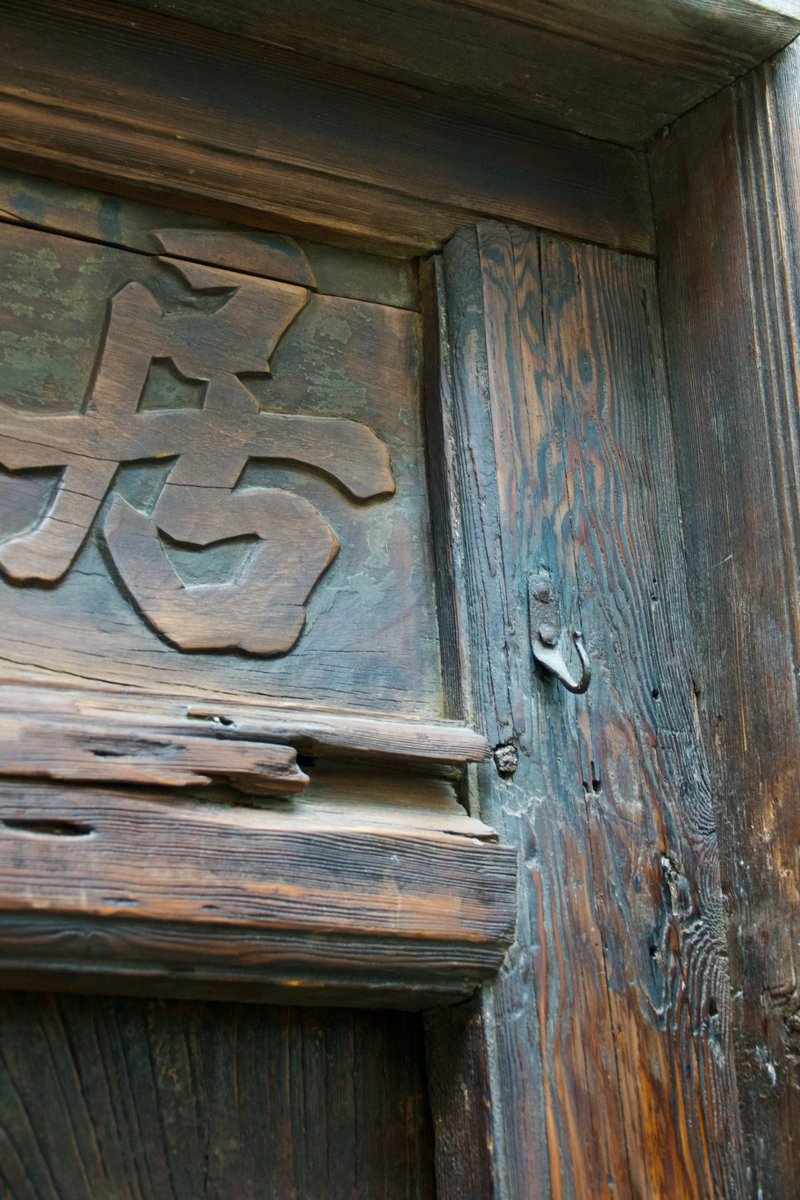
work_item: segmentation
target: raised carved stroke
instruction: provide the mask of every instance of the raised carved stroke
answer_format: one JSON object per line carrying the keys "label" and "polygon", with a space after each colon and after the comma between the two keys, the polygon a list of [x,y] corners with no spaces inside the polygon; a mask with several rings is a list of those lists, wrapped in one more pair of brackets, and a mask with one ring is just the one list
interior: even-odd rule
{"label": "raised carved stroke", "polygon": [[[269,359],[281,337],[308,301],[308,289],[165,258],[197,292],[230,293],[214,311],[164,312],[151,290],[138,283],[128,283],[110,300],[108,320],[93,379],[79,413],[69,415],[18,413],[0,407],[0,462],[11,471],[58,466],[63,469],[49,506],[33,528],[0,544],[0,568],[11,580],[27,584],[55,583],[70,569],[107,495],[119,464],[154,459],[175,460],[151,514],[142,512],[116,494],[108,508],[102,533],[124,588],[151,627],[182,650],[238,649],[263,656],[289,651],[302,631],[308,595],[340,548],[333,530],[311,504],[288,491],[236,488],[249,459],[294,460],[334,477],[358,501],[395,492],[387,447],[367,426],[349,419],[265,413],[238,375],[269,372]],[[194,548],[244,536],[257,539],[235,580],[215,585],[185,585],[167,557],[160,534]],[[206,385],[201,408],[142,411],[140,404],[153,360],[169,360],[183,377]]]}

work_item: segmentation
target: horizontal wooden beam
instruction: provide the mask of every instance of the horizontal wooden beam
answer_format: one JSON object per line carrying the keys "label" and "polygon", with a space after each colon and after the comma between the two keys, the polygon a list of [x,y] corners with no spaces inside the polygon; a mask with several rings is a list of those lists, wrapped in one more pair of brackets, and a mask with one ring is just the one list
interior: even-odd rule
{"label": "horizontal wooden beam", "polygon": [[455,4],[448,0],[337,0],[336,5],[304,0],[127,0],[133,7],[182,16],[192,21],[283,46],[323,60],[598,137],[628,144],[642,143],[679,116],[786,45],[800,32],[800,4],[795,0],[603,0],[468,0]]}
{"label": "horizontal wooden beam", "polygon": [[638,152],[504,116],[487,120],[404,87],[350,75],[292,53],[161,16],[90,0],[8,0],[0,8],[0,42],[5,49],[0,88],[0,155],[5,162],[38,173],[76,180],[267,228],[355,241],[407,256],[437,248],[458,228],[485,216],[503,217],[623,249],[651,253],[654,246],[645,160]]}
{"label": "horizontal wooden beam", "polygon": [[363,804],[348,812],[323,805],[315,819],[311,802],[303,801],[301,822],[293,824],[291,808],[261,809],[163,798],[155,794],[0,783],[0,984],[121,993],[416,1008],[464,997],[496,971],[514,932],[516,853],[486,838],[486,828],[440,804],[437,825],[428,788],[428,819],[417,823],[398,812],[395,826],[387,822],[385,809],[373,823]]}
{"label": "horizontal wooden beam", "polygon": [[[210,698],[202,701],[185,696],[7,684],[0,686],[0,774],[18,774],[13,727],[41,743],[44,755],[47,751],[45,726],[63,736],[71,730],[108,743],[107,769],[113,772],[115,756],[126,770],[126,754],[113,755],[115,741],[119,751],[138,737],[140,744],[137,754],[131,744],[127,746],[140,766],[150,742],[157,760],[167,761],[156,745],[158,741],[186,743],[192,760],[191,770],[201,770],[199,744],[206,743],[206,757],[219,747],[221,767],[215,774],[229,775],[237,762],[234,751],[240,753],[239,772],[243,779],[252,758],[255,784],[261,770],[267,771],[266,753],[274,751],[274,771],[282,772],[290,786],[269,791],[299,790],[291,785],[295,750],[425,763],[436,762],[455,764],[484,761],[490,753],[485,736],[455,721],[416,720],[289,707]],[[160,780],[109,773],[90,778],[155,784]],[[86,774],[68,774],[69,762],[52,763],[64,772],[53,778],[87,779]],[[202,782],[196,779],[160,781],[165,787]],[[175,750],[171,761],[178,770],[181,755]],[[259,748],[264,762],[256,768]]]}

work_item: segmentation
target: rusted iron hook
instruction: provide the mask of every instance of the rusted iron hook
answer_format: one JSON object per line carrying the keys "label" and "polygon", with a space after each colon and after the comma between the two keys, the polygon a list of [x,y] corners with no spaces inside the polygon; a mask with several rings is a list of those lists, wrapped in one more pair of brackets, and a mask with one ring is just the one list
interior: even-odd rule
{"label": "rusted iron hook", "polygon": [[565,688],[573,694],[584,694],[590,685],[592,674],[591,664],[583,642],[583,634],[576,630],[572,636],[581,665],[581,677],[576,681],[571,675],[559,646],[561,634],[557,604],[550,580],[540,575],[531,581],[530,602],[531,643],[534,657],[539,664],[557,677]]}

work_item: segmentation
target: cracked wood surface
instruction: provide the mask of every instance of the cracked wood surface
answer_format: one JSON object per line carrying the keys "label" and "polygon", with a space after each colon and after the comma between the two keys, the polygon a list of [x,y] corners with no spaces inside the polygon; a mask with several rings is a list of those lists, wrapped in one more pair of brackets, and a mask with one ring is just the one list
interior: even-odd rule
{"label": "cracked wood surface", "polygon": [[0,776],[79,781],[93,784],[111,782],[178,788],[224,781],[248,793],[288,795],[304,789],[309,777],[298,768],[294,748],[266,743],[196,736],[175,737],[176,731],[134,728],[129,718],[115,727],[102,724],[4,714],[0,718]]}
{"label": "cracked wood surface", "polygon": [[800,733],[798,681],[800,618],[798,495],[800,488],[799,358],[800,306],[797,266],[800,255],[800,47],[795,46],[681,122],[652,153],[662,260],[660,275],[685,520],[689,581],[699,665],[697,701],[719,807],[722,875],[727,899],[737,1070],[746,1148],[748,1195],[787,1196],[796,1193],[800,1161],[800,828]]}
{"label": "cracked wood surface", "polygon": [[[463,1079],[484,1075],[491,1101],[480,1136],[494,1146],[494,1194],[499,1197],[737,1196],[742,1182],[740,1131],[732,1053],[730,994],[713,799],[696,714],[676,477],[654,269],[648,261],[491,223],[457,236],[446,249],[440,276],[445,393],[443,443],[447,447],[454,536],[467,713],[494,745],[513,745],[519,757],[517,771],[502,778],[491,763],[476,768],[481,814],[519,854],[520,880],[517,938],[495,983],[484,991],[483,1019],[489,1063],[466,1054]],[[587,696],[575,698],[535,670],[528,639],[528,576],[551,575],[565,621],[565,652],[570,628],[582,628],[595,670]],[[474,1177],[447,1177],[447,1159],[440,1160],[439,1185],[442,1197],[487,1197]],[[443,1095],[450,1121],[459,1110],[457,1078]]]}
{"label": "cracked wood surface", "polygon": [[310,754],[323,753],[328,756],[366,756],[381,761],[459,764],[482,761],[490,754],[485,736],[455,721],[396,720],[363,714],[314,709],[278,707],[255,703],[230,702],[210,695],[204,702],[187,696],[113,690],[78,689],[63,685],[34,687],[5,684],[0,688],[0,713],[3,719],[36,727],[37,723],[61,723],[70,728],[91,727],[108,740],[125,736],[160,739],[195,740],[210,743],[234,742],[254,752],[256,744],[282,743],[271,748],[288,754],[288,746]]}
{"label": "cracked wood surface", "polygon": [[5,0],[0,9],[0,38],[6,50],[0,98],[0,152],[6,164],[259,226],[309,236],[323,228],[326,238],[409,257],[439,247],[460,227],[486,216],[505,217],[641,252],[653,252],[652,219],[644,156],[635,151],[494,113],[477,119],[472,106],[444,104],[418,90],[348,73],[288,51],[100,0]]}

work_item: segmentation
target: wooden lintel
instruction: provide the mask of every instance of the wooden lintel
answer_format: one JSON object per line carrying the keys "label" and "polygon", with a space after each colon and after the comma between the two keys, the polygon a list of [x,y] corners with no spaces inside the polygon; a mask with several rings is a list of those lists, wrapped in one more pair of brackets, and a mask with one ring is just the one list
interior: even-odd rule
{"label": "wooden lintel", "polygon": [[785,46],[800,30],[800,4],[795,0],[541,0],[473,0],[455,4],[446,0],[339,0],[335,5],[309,0],[126,0],[127,6],[172,14],[220,30],[232,30],[256,41],[280,45],[309,56],[441,94],[623,144],[641,144],[684,113]]}
{"label": "wooden lintel", "polygon": [[463,997],[496,971],[514,931],[516,852],[478,838],[408,825],[373,829],[325,811],[316,824],[308,815],[296,830],[285,817],[270,811],[118,791],[4,783],[0,789],[0,981],[5,986],[54,986],[63,989],[311,1003],[422,1007]]}
{"label": "wooden lintel", "polygon": [[0,155],[5,162],[39,174],[52,175],[268,228],[298,233],[323,230],[326,239],[364,243],[407,257],[439,247],[460,227],[486,216],[507,218],[624,249],[652,254],[654,243],[645,159],[639,152],[549,127],[502,116],[482,118],[409,88],[351,75],[293,53],[161,16],[95,0],[7,0],[0,8],[0,42],[5,50],[0,95]]}

